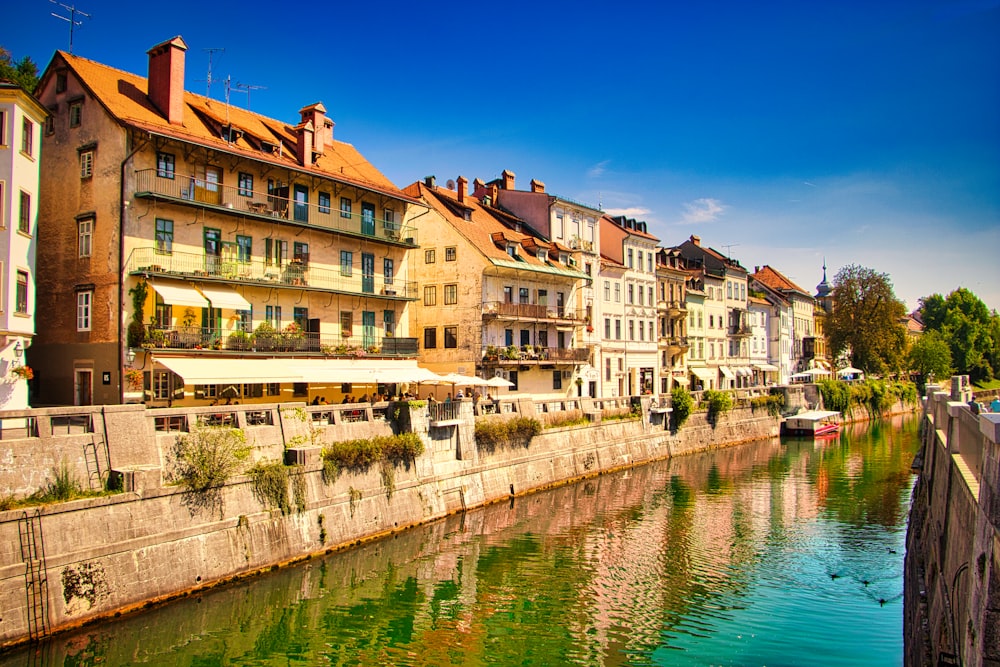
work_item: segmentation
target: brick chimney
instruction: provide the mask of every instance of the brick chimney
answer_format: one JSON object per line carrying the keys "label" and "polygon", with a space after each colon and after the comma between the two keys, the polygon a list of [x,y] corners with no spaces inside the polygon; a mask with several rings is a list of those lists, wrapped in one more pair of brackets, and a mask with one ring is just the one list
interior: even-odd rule
{"label": "brick chimney", "polygon": [[464,202],[468,180],[463,176],[459,175],[456,182],[457,194],[457,199],[459,203],[464,203]]}
{"label": "brick chimney", "polygon": [[147,52],[149,59],[147,96],[155,107],[163,114],[170,124],[183,125],[184,97],[184,65],[187,46],[181,37],[177,37],[150,48]]}
{"label": "brick chimney", "polygon": [[689,240],[693,243],[692,244],[698,247],[701,247],[701,240],[700,236],[696,235],[691,235]]}
{"label": "brick chimney", "polygon": [[508,190],[513,191],[515,188],[515,174],[510,171],[505,169],[501,174],[502,180],[502,186],[504,190]]}
{"label": "brick chimney", "polygon": [[312,166],[313,162],[314,127],[311,121],[307,121],[298,125],[294,128],[297,139],[297,148],[299,156],[299,161],[302,166]]}
{"label": "brick chimney", "polygon": [[424,180],[425,186],[431,189],[436,189],[436,178],[433,174],[428,176],[426,176]]}
{"label": "brick chimney", "polygon": [[473,191],[472,191],[475,196],[481,196],[482,192],[485,188],[485,183],[482,179],[477,177],[473,181]]}
{"label": "brick chimney", "polygon": [[544,183],[536,179],[532,179],[531,183],[530,181],[531,192],[536,193],[545,193],[545,187]]}
{"label": "brick chimney", "polygon": [[323,155],[325,146],[332,143],[334,122],[326,117],[326,109],[322,103],[318,102],[300,109],[301,123],[311,122],[314,132],[313,145],[312,149],[314,153]]}

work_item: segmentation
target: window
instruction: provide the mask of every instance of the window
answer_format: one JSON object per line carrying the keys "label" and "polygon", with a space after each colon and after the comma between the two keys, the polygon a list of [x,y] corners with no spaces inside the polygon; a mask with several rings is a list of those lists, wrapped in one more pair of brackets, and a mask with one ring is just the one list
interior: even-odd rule
{"label": "window", "polygon": [[513,287],[509,285],[503,286],[503,302],[507,304],[513,304]]}
{"label": "window", "polygon": [[517,248],[515,244],[509,243],[506,246],[506,251],[509,256],[516,259],[517,253]]}
{"label": "window", "polygon": [[621,302],[621,283],[615,283],[614,288],[614,300],[616,303]]}
{"label": "window", "polygon": [[154,302],[154,323],[157,327],[168,328],[172,325],[172,306],[165,303],[160,295],[156,292]]}
{"label": "window", "polygon": [[15,312],[21,314],[27,314],[28,310],[28,276],[27,272],[18,270],[16,279]]}
{"label": "window", "polygon": [[294,242],[293,247],[293,260],[301,263],[304,265],[308,265],[309,261],[309,245],[306,243],[298,242]]}
{"label": "window", "polygon": [[539,289],[537,291],[537,299],[536,303],[541,306],[547,306],[547,290]]}
{"label": "window", "polygon": [[20,206],[18,226],[18,231],[25,234],[30,234],[31,208],[31,195],[21,190],[20,197]]}
{"label": "window", "polygon": [[33,124],[30,119],[24,117],[22,124],[22,140],[21,151],[28,156],[32,156],[33,146]]}
{"label": "window", "polygon": [[627,303],[631,305],[635,303],[634,292],[634,285],[630,283],[627,286]]}
{"label": "window", "polygon": [[648,288],[648,302],[650,306],[654,305],[654,289],[651,285]]}
{"label": "window", "polygon": [[627,251],[627,267],[630,269],[634,267],[633,249],[629,248]]}
{"label": "window", "polygon": [[173,179],[175,175],[175,156],[172,154],[159,152],[161,153],[157,153],[157,176],[159,177]]}
{"label": "window", "polygon": [[457,338],[457,326],[444,326],[444,347],[447,349],[454,349],[458,347]]}
{"label": "window", "polygon": [[444,287],[444,305],[453,305],[457,304],[457,284],[446,284]]}
{"label": "window", "polygon": [[252,253],[252,237],[248,236],[238,235],[236,237],[237,251],[237,258],[240,263],[248,263],[251,261]]}
{"label": "window", "polygon": [[329,193],[320,191],[318,194],[318,209],[320,213],[329,214],[331,210],[331,196]]}
{"label": "window", "polygon": [[605,380],[610,382],[612,371],[612,360],[609,358],[605,358]]}
{"label": "window", "polygon": [[504,334],[505,346],[509,346],[513,345],[514,338],[512,329],[505,329]]}
{"label": "window", "polygon": [[81,151],[79,158],[80,160],[80,175],[81,179],[86,179],[91,177],[93,173],[93,166],[94,152],[91,150]]}
{"label": "window", "polygon": [[280,383],[266,383],[266,396],[281,396],[281,387]]}
{"label": "window", "polygon": [[432,306],[436,305],[436,286],[424,286],[424,306]]}
{"label": "window", "polygon": [[554,390],[562,390],[562,370],[554,370],[552,373],[552,386]]}
{"label": "window", "polygon": [[605,318],[604,325],[604,336],[607,340],[611,338],[611,318]]}
{"label": "window", "polygon": [[611,297],[611,285],[610,281],[606,280],[604,282],[604,300],[610,303]]}
{"label": "window", "polygon": [[281,306],[275,306],[267,305],[265,311],[265,318],[268,323],[276,329],[281,329]]}
{"label": "window", "polygon": [[344,338],[348,338],[352,335],[353,313],[352,311],[341,311],[340,315],[341,335]]}
{"label": "window", "polygon": [[424,345],[425,349],[436,349],[436,328],[429,327],[423,329]]}
{"label": "window", "polygon": [[83,291],[77,293],[77,331],[91,331],[92,308],[93,291]]}
{"label": "window", "polygon": [[630,319],[628,322],[628,339],[633,341],[635,340],[634,321]]}
{"label": "window", "polygon": [[[5,146],[7,142],[6,141],[6,113],[4,110],[0,110],[0,146]],[[51,114],[48,118],[52,118]]]}
{"label": "window", "polygon": [[253,324],[252,309],[248,310],[237,310],[236,313],[237,319],[235,330],[251,333],[253,329]]}
{"label": "window", "polygon": [[352,203],[350,199],[345,197],[341,197],[340,202],[340,212],[341,217],[346,218],[351,218],[352,212]]}
{"label": "window", "polygon": [[457,255],[457,251],[456,247],[452,246],[453,247],[445,247],[445,261],[449,262],[452,261],[456,261]]}
{"label": "window", "polygon": [[65,92],[67,88],[67,75],[66,71],[62,71],[57,73],[56,78],[56,92],[59,93]]}
{"label": "window", "polygon": [[82,102],[80,101],[69,103],[69,124],[71,128],[79,127],[82,119]]}
{"label": "window", "polygon": [[78,221],[78,258],[90,257],[92,253],[92,246],[93,226],[94,222],[93,218],[86,218]]}
{"label": "window", "polygon": [[651,253],[647,255],[647,269],[649,273],[653,273],[653,254]]}
{"label": "window", "polygon": [[425,252],[425,264],[435,263],[436,259],[436,253],[435,249],[426,249]]}
{"label": "window", "polygon": [[391,337],[395,335],[395,313],[391,310],[385,310],[383,313],[384,336]]}
{"label": "window", "polygon": [[622,336],[621,319],[615,319],[615,340],[621,340]]}
{"label": "window", "polygon": [[155,219],[155,252],[161,254],[172,254],[173,229],[173,221],[164,219]]}
{"label": "window", "polygon": [[523,287],[519,289],[519,299],[518,304],[530,304],[529,292],[529,288]]}
{"label": "window", "polygon": [[386,287],[392,286],[394,282],[394,260],[389,258],[384,258],[383,263],[383,269],[384,283]]}
{"label": "window", "polygon": [[238,177],[238,191],[239,195],[247,197],[252,197],[253,195],[254,182],[253,175],[245,172],[239,172]]}

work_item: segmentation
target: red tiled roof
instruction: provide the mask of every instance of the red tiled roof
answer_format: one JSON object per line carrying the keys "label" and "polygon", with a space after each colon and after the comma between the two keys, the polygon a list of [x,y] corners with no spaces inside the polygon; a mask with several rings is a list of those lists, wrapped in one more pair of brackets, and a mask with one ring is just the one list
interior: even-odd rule
{"label": "red tiled roof", "polygon": [[772,267],[765,265],[751,276],[757,281],[775,290],[782,292],[795,291],[811,297],[811,295]]}

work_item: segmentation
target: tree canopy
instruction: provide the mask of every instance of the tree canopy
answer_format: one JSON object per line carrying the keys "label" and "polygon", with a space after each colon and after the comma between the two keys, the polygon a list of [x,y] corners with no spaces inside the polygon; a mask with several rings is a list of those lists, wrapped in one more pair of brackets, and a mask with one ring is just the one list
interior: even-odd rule
{"label": "tree canopy", "polygon": [[905,313],[905,305],[895,296],[892,284],[887,274],[878,273],[869,268],[856,265],[849,265],[841,269],[835,277],[833,290],[834,308],[826,323],[826,332],[833,358],[847,355],[852,365],[869,373],[881,374],[902,369],[906,347],[906,331],[900,320]]}
{"label": "tree canopy", "polygon": [[947,342],[939,331],[930,330],[921,335],[911,346],[908,357],[910,370],[918,372],[925,382],[931,376],[939,379],[947,379],[952,373],[952,360],[951,351]]}
{"label": "tree canopy", "polygon": [[920,313],[926,336],[928,332],[937,332],[948,345],[955,371],[960,374],[967,374],[975,382],[989,381],[1000,372],[1000,317],[995,311],[991,313],[983,302],[973,293],[965,288],[959,288],[945,297],[935,294],[921,299]]}
{"label": "tree canopy", "polygon": [[28,92],[33,93],[39,79],[37,66],[28,55],[15,62],[9,50],[0,45],[0,79],[4,79],[18,84]]}

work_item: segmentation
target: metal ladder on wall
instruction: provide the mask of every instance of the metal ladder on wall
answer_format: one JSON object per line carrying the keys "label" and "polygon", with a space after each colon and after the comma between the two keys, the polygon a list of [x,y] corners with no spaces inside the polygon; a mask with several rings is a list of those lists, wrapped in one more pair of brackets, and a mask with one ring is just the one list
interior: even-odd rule
{"label": "metal ladder on wall", "polygon": [[[95,491],[103,490],[108,467],[107,463],[108,459],[107,447],[106,443],[102,437],[95,435],[92,441],[84,445],[84,453],[86,466],[88,473],[88,483],[90,490]],[[103,472],[101,465],[101,454],[104,455],[105,466]]]}
{"label": "metal ladder on wall", "polygon": [[19,521],[19,534],[22,559],[26,566],[25,574],[28,628],[30,639],[35,642],[48,634],[48,607],[47,570],[45,559],[40,510],[36,509],[32,515],[25,511]]}

